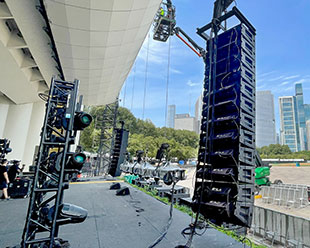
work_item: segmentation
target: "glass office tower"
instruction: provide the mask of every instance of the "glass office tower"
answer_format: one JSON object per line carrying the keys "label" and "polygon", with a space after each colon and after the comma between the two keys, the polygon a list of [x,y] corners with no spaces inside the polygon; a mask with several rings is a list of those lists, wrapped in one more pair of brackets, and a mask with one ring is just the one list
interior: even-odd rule
{"label": "glass office tower", "polygon": [[167,121],[166,126],[166,127],[170,128],[174,128],[174,120],[176,112],[176,105],[168,105],[167,118],[166,123]]}
{"label": "glass office tower", "polygon": [[284,97],[280,97],[279,99],[281,130],[281,139],[282,145],[288,145],[292,152],[296,152],[301,150],[300,141],[298,120],[297,111],[297,101],[295,96],[286,96]]}
{"label": "glass office tower", "polygon": [[302,85],[301,83],[296,83],[295,86],[295,94],[297,106],[297,115],[299,127],[300,143],[301,150],[306,150],[307,146],[306,127],[305,111],[304,106],[303,92]]}

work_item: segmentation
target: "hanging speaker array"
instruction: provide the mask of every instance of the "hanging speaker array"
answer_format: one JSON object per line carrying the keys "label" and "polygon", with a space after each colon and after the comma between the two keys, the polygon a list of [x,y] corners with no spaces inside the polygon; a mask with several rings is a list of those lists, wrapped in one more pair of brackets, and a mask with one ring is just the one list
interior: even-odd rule
{"label": "hanging speaker array", "polygon": [[255,33],[242,24],[220,34],[207,42],[207,54],[205,72],[203,105],[198,159],[195,188],[193,199],[193,210],[200,213],[217,224],[228,223],[244,226],[250,226],[253,208],[254,196],[255,141]]}

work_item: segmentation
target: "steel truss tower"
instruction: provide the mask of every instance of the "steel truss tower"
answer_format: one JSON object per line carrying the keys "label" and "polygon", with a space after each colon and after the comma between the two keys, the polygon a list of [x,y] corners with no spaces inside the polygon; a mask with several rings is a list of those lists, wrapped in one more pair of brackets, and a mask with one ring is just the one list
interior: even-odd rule
{"label": "steel truss tower", "polygon": [[[86,157],[83,153],[77,153],[71,152],[70,148],[74,143],[77,130],[80,130],[84,128],[76,128],[76,124],[81,120],[89,125],[91,121],[91,116],[78,111],[81,103],[77,105],[77,100],[79,81],[67,82],[52,78],[49,95],[41,94],[40,97],[46,101],[46,111],[41,136],[39,150],[36,161],[36,170],[29,202],[29,206],[21,243],[21,248],[30,247],[60,247],[61,241],[58,237],[59,226],[68,223],[78,223],[83,221],[87,216],[87,211],[74,205],[63,203],[63,198],[64,190],[69,187],[69,180],[73,173],[78,172],[82,167]],[[78,212],[78,216],[73,216],[71,212]]]}
{"label": "steel truss tower", "polygon": [[115,141],[115,132],[116,127],[117,115],[119,104],[118,98],[115,102],[106,105],[104,109],[103,114],[96,119],[96,126],[100,128],[101,132],[98,151],[97,154],[98,154],[96,166],[96,175],[100,175],[104,173],[107,173],[110,169],[112,159],[112,155]]}

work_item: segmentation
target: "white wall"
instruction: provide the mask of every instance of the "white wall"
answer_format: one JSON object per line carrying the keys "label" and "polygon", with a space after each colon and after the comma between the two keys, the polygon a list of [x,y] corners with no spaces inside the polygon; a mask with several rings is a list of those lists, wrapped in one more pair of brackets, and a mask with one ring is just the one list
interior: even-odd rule
{"label": "white wall", "polygon": [[27,104],[15,105],[11,104],[9,107],[5,126],[3,136],[11,141],[10,146],[12,148],[12,152],[7,155],[7,159],[15,159],[22,160],[27,137],[31,116],[32,109],[33,103]]}
{"label": "white wall", "polygon": [[2,136],[4,135],[3,134],[4,130],[7,117],[9,106],[8,104],[0,104],[0,138],[6,138]]}
{"label": "white wall", "polygon": [[11,153],[7,154],[6,158],[9,160],[14,159],[21,160],[21,164],[26,164],[25,170],[28,171],[28,166],[32,164],[33,157],[36,144],[39,145],[40,139],[40,135],[44,117],[45,109],[45,102],[36,102],[34,103],[22,104],[18,105],[14,104],[0,104],[0,130],[1,138],[6,138],[10,140],[10,146],[12,149]]}
{"label": "white wall", "polygon": [[31,117],[26,140],[27,142],[25,145],[23,154],[22,163],[26,164],[25,170],[28,170],[28,166],[32,164],[32,162],[34,154],[35,146],[40,144],[40,135],[43,124],[45,111],[45,102],[37,102],[33,104],[31,116]]}

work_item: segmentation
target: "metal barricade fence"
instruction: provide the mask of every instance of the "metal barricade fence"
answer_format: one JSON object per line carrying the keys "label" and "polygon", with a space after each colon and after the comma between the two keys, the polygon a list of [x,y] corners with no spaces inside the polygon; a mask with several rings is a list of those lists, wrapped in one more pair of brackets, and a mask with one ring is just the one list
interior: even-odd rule
{"label": "metal barricade fence", "polygon": [[308,192],[308,187],[304,185],[298,185],[282,184],[278,184],[276,185],[266,186],[262,186],[261,189],[261,193],[263,202],[265,203],[284,206],[289,207],[305,207],[309,205]]}
{"label": "metal barricade fence", "polygon": [[259,236],[262,243],[266,240],[268,240],[270,244],[275,243],[281,244],[286,247],[297,247],[310,248],[310,220],[303,218],[294,216],[257,206],[254,207],[252,226],[251,230],[255,236]]}

